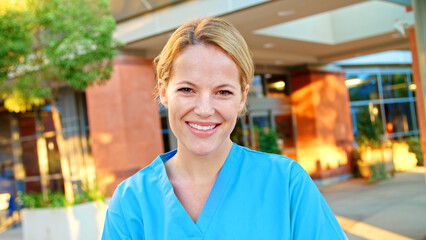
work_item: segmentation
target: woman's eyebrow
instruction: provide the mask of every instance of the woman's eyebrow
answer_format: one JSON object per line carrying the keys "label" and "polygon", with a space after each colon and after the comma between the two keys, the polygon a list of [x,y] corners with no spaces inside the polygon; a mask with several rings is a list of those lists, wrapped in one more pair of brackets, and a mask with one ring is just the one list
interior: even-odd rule
{"label": "woman's eyebrow", "polygon": [[[217,86],[214,87],[216,88],[229,88],[236,89],[236,87],[234,85],[225,83],[223,84],[221,84]],[[197,85],[190,81],[184,80],[177,82],[177,85],[184,85],[197,86]]]}
{"label": "woman's eyebrow", "polygon": [[230,84],[222,84],[215,87],[218,88],[229,88],[236,89],[236,87],[234,85]]}
{"label": "woman's eyebrow", "polygon": [[197,85],[193,83],[193,82],[185,80],[181,80],[183,81],[180,81],[176,84],[179,85],[188,85],[195,86]]}

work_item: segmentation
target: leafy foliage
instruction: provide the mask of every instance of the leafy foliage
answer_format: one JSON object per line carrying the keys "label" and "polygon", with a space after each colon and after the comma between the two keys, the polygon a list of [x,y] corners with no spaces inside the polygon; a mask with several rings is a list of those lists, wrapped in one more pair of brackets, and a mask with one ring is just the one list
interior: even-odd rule
{"label": "leafy foliage", "polygon": [[77,192],[73,202],[67,202],[66,199],[65,194],[61,192],[48,192],[48,197],[46,201],[43,197],[43,193],[38,193],[34,192],[26,194],[21,193],[18,197],[20,200],[23,207],[28,208],[54,208],[65,207],[87,202],[98,201],[104,201],[106,197],[105,193],[101,191],[96,181],[91,188],[87,187],[83,187],[80,191]]}
{"label": "leafy foliage", "polygon": [[240,120],[238,119],[236,124],[230,136],[232,141],[240,145],[244,145],[244,141],[243,139],[244,137],[243,128]]}
{"label": "leafy foliage", "polygon": [[74,203],[76,204],[81,203],[95,201],[104,201],[106,197],[105,193],[100,189],[99,185],[97,180],[95,180],[91,188],[87,183],[82,186],[82,188],[76,195]]}
{"label": "leafy foliage", "polygon": [[50,192],[49,190],[48,195],[48,199],[44,201],[43,195],[42,193],[38,193],[34,192],[27,194],[21,194],[20,193],[19,198],[22,204],[25,208],[56,208],[60,207],[69,206],[72,204],[67,202],[64,194],[59,192]]}
{"label": "leafy foliage", "polygon": [[14,10],[9,10],[7,11],[0,11],[0,16],[0,86],[2,86],[4,82],[8,77],[8,73],[14,71],[17,65],[22,64],[26,56],[31,53],[31,48],[33,43],[32,38],[30,25],[31,17],[28,12],[21,12]]}
{"label": "leafy foliage", "polygon": [[356,138],[357,142],[360,147],[368,146],[373,147],[379,147],[381,144],[381,137],[383,134],[383,127],[380,120],[376,119],[372,120],[369,112],[367,109],[361,108],[357,119],[357,123],[358,135]]}
{"label": "leafy foliage", "polygon": [[419,166],[423,166],[424,162],[423,161],[423,157],[422,153],[420,140],[418,136],[413,136],[405,139],[406,143],[409,145],[409,151],[415,154],[418,161],[417,164]]}
{"label": "leafy foliage", "polygon": [[369,166],[370,170],[371,168],[372,174],[369,179],[369,182],[376,182],[389,178],[389,176],[386,171],[386,166],[384,162],[381,162],[370,165]]}
{"label": "leafy foliage", "polygon": [[19,89],[14,89],[8,96],[4,103],[5,107],[11,111],[16,112],[21,112],[30,111],[33,107],[34,106],[40,106],[44,104],[45,104],[45,99],[40,97],[36,94],[32,94],[35,92],[30,92],[29,95],[23,95],[23,92],[18,90]]}
{"label": "leafy foliage", "polygon": [[[59,112],[56,105],[57,95],[60,88],[68,86],[78,90],[83,90],[95,83],[101,83],[109,79],[112,68],[112,59],[117,53],[118,42],[113,39],[112,35],[115,28],[115,21],[109,9],[109,0],[1,0],[9,2],[11,6],[15,3],[16,7],[9,7],[0,10],[0,97],[5,99],[5,106],[9,111],[22,112],[28,111],[34,106],[44,105],[46,99],[51,105],[52,113],[56,134],[56,138],[60,155],[65,190],[68,201],[73,201],[73,192],[70,175],[67,159],[63,155],[63,138]],[[37,204],[33,206],[47,206],[57,203],[49,197],[57,198],[56,193],[50,193],[48,199],[40,200],[38,195],[29,195],[25,197],[30,203],[32,198]]]}
{"label": "leafy foliage", "polygon": [[101,83],[109,78],[112,70],[112,59],[117,53],[116,47],[120,44],[111,37],[115,26],[115,21],[109,10],[109,0],[25,0],[27,8],[21,11],[7,10],[0,14],[0,72],[0,88],[1,98],[12,99],[6,107],[12,111],[27,111],[29,106],[42,104],[41,99],[54,99],[60,87],[69,86],[75,89],[83,90],[94,83]]}
{"label": "leafy foliage", "polygon": [[281,154],[282,152],[278,145],[278,135],[275,130],[271,129],[267,129],[266,132],[264,129],[260,128],[255,128],[255,130],[259,135],[258,140],[257,138],[258,144],[258,149],[256,150],[269,153]]}

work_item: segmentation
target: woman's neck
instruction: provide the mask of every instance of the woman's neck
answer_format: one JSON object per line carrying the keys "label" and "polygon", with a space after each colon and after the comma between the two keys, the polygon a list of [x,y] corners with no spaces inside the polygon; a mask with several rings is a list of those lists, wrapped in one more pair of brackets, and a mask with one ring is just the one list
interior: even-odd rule
{"label": "woman's neck", "polygon": [[168,160],[165,164],[168,176],[171,181],[179,179],[185,179],[194,183],[199,184],[203,184],[211,182],[215,180],[227,157],[232,147],[232,141],[225,141],[221,147],[211,154],[204,156],[197,155],[192,152],[187,150],[186,146],[178,145],[178,150],[175,156]]}

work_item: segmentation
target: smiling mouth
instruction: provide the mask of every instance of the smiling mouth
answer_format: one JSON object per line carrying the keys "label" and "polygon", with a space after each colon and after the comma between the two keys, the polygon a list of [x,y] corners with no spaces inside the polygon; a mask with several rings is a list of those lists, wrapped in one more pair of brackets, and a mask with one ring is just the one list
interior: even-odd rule
{"label": "smiling mouth", "polygon": [[192,123],[188,123],[189,126],[197,130],[204,131],[208,131],[213,129],[217,127],[218,125],[219,124],[215,124],[207,126],[203,126],[196,124]]}

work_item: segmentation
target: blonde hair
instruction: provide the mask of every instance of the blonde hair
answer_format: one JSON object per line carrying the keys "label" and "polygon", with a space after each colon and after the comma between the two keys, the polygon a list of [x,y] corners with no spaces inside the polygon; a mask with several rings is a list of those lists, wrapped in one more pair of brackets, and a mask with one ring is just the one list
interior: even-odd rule
{"label": "blonde hair", "polygon": [[166,86],[167,86],[172,74],[172,67],[173,61],[183,50],[187,46],[199,44],[213,44],[223,49],[233,60],[239,69],[240,77],[241,90],[244,91],[247,84],[250,84],[254,74],[254,66],[251,54],[245,41],[237,29],[231,24],[223,19],[213,18],[203,18],[188,22],[177,29],[172,35],[159,55],[154,60],[154,68],[157,80],[156,89],[157,97],[159,93],[158,84],[159,79],[163,80]]}

